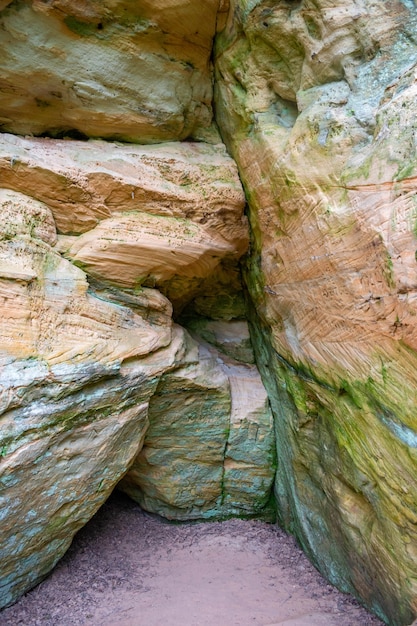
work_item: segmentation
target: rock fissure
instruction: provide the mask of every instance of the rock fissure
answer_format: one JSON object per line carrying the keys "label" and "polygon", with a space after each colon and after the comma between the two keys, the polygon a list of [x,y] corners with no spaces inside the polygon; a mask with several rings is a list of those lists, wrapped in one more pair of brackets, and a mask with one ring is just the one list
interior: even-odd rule
{"label": "rock fissure", "polygon": [[271,518],[271,492],[280,523],[294,534],[317,566],[334,584],[355,594],[391,626],[406,626],[417,614],[416,466],[417,340],[415,73],[417,9],[409,2],[307,0],[273,3],[267,0],[161,2],[114,0],[89,3],[70,0],[0,2],[0,209],[0,514],[4,539],[0,548],[3,607],[41,580],[66,550],[72,538],[117,486],[148,510],[174,520],[220,519],[234,516]]}

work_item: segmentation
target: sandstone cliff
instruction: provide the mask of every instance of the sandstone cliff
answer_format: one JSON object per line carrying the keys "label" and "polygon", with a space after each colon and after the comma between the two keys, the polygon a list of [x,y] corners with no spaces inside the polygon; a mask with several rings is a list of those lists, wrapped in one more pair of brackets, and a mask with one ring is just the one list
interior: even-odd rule
{"label": "sandstone cliff", "polygon": [[[405,626],[417,615],[417,491],[415,477],[417,463],[416,154],[415,104],[417,49],[417,8],[408,0],[336,0],[306,0],[154,1],[0,0],[0,316],[0,492],[2,527],[0,602],[7,605],[46,574],[67,548],[73,535],[93,514],[117,484],[147,508],[176,520],[266,514],[276,465],[275,496],[279,521],[296,536],[322,572],[342,589],[353,592],[392,626]],[[244,268],[255,356],[268,396],[257,373],[245,318],[247,311],[239,267],[247,252]],[[215,129],[213,111],[228,152]],[[248,226],[241,177],[248,202]]]}
{"label": "sandstone cliff", "polygon": [[415,216],[416,168],[415,120],[416,6],[407,2],[246,2],[234,1],[227,27],[217,41],[216,105],[222,133],[239,166],[249,201],[252,243],[246,276],[254,305],[253,320],[257,328],[257,355],[276,416],[279,468],[276,485],[279,517],[286,527],[295,532],[320,569],[341,588],[354,591],[391,624],[408,624],[416,611],[416,467],[417,427],[416,416],[416,231]]}

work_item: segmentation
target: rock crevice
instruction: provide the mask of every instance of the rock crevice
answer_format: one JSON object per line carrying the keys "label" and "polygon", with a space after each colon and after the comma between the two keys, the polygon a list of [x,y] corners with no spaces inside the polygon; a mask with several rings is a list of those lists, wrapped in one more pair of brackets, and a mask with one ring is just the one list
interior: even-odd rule
{"label": "rock crevice", "polygon": [[354,593],[390,625],[405,626],[415,617],[417,592],[416,473],[416,249],[416,8],[411,1],[241,0],[197,2],[190,0],[76,2],[72,0],[0,0],[0,212],[0,492],[2,529],[0,602],[6,606],[48,573],[74,536],[118,484],[147,509],[178,520],[268,514],[275,471],[274,494],[279,521],[295,535],[318,567],[337,586]]}

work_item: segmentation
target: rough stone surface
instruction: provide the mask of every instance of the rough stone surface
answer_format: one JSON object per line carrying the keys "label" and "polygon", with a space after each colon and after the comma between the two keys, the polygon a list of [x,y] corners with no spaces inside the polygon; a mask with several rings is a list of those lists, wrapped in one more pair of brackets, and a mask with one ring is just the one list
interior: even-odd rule
{"label": "rough stone surface", "polygon": [[0,71],[2,78],[0,89],[0,129],[19,134],[48,134],[56,137],[74,134],[147,143],[184,139],[209,127],[211,122],[212,84],[210,58],[219,0],[207,0],[204,4],[178,0],[138,1],[122,0],[88,1],[68,0],[15,0],[11,2],[0,2]]}
{"label": "rough stone surface", "polygon": [[[408,625],[417,613],[417,495],[415,478],[417,461],[416,188],[417,174],[415,111],[417,47],[417,9],[412,1],[233,0],[226,20],[227,2],[221,2],[216,49],[216,114],[221,133],[238,163],[250,206],[251,246],[245,273],[253,305],[256,353],[275,415],[279,469],[275,489],[281,522],[295,534],[321,570],[342,589],[352,591],[392,626]],[[212,319],[202,332],[225,348],[225,333],[211,321],[240,320],[246,315],[237,262],[247,247],[244,199],[235,167],[222,145],[178,144],[148,146],[0,136],[1,211],[0,244],[1,521],[5,537],[2,565],[1,602],[7,604],[43,577],[67,547],[74,533],[94,512],[134,462],[123,487],[150,509],[176,519],[259,513],[266,506],[275,459],[265,393],[254,369],[230,360],[197,343],[171,322],[171,302],[151,287],[158,286],[188,322],[196,315]],[[80,2],[68,0],[0,1],[0,123],[3,131],[66,137],[97,137],[147,143],[193,138],[217,141],[211,122],[211,42],[216,26],[217,0],[201,3],[180,0]]]}
{"label": "rough stone surface", "polygon": [[148,309],[156,308],[157,322],[146,320],[129,308],[89,294],[85,274],[59,255],[52,246],[56,237],[51,211],[43,204],[16,192],[2,191],[0,195],[2,222],[0,230],[0,302],[2,317],[0,332],[0,406],[1,424],[0,447],[0,506],[2,527],[0,605],[6,605],[35,584],[52,568],[68,547],[74,534],[94,514],[126,471],[140,449],[148,423],[147,413],[148,403],[160,375],[183,357],[182,333],[172,334],[169,302],[165,301],[165,315],[160,294],[154,298],[149,290]]}
{"label": "rough stone surface", "polygon": [[[198,431],[189,439],[188,461],[182,462],[175,450],[166,449],[166,463],[176,468],[163,487],[174,494],[172,509],[180,492],[189,494],[182,516],[220,517],[238,511],[248,515],[261,512],[268,503],[274,471],[274,434],[265,391],[254,367],[220,365],[207,348],[199,364],[200,349],[186,331],[172,323],[172,304],[162,293],[141,283],[166,283],[174,276],[177,299],[191,298],[196,284],[209,280],[216,266],[224,259],[223,273],[228,262],[234,269],[248,241],[243,209],[243,195],[234,165],[221,146],[177,145],[142,148],[72,141],[24,139],[3,135],[1,164],[2,183],[14,188],[0,189],[0,306],[2,318],[0,326],[0,513],[2,524],[0,606],[6,606],[40,581],[54,566],[67,549],[75,533],[90,519],[133,463],[141,449],[149,423],[149,402],[153,395],[152,425],[170,443],[166,424],[182,418],[179,408],[189,401],[196,403]],[[159,416],[160,390],[165,386],[174,399]],[[162,488],[151,504],[158,511],[168,511]],[[193,454],[207,472],[198,473],[192,465]],[[158,383],[163,374],[178,369],[178,375]],[[155,469],[150,466],[145,480],[151,485]],[[237,396],[248,399],[241,407]]]}
{"label": "rough stone surface", "polygon": [[293,530],[323,572],[341,588],[352,590],[392,625],[409,624],[417,612],[416,466],[417,462],[416,382],[417,347],[415,194],[417,165],[415,137],[416,7],[412,2],[279,2],[235,0],[232,4],[229,22],[217,42],[216,118],[226,142],[237,161],[249,201],[252,232],[251,253],[246,275],[256,312],[253,319],[258,328],[257,353],[276,417],[279,467],[276,489],[281,518],[286,527]]}
{"label": "rough stone surface", "polygon": [[[210,277],[212,285],[211,294],[218,303],[218,288],[213,282],[213,269],[224,283],[220,288],[227,291],[240,290],[240,280],[235,279],[237,262],[246,249],[248,241],[247,222],[243,214],[245,199],[234,162],[227,154],[223,144],[173,143],[154,146],[135,146],[96,141],[83,142],[46,139],[25,139],[6,134],[0,136],[0,173],[3,186],[25,193],[47,204],[51,208],[59,234],[59,248],[92,276],[117,286],[134,289],[144,285],[161,288],[177,308],[181,308],[204,287],[203,283]],[[226,262],[227,271],[219,265]]]}
{"label": "rough stone surface", "polygon": [[275,472],[275,455],[272,416],[267,397],[258,372],[254,366],[244,365],[224,356],[207,344],[197,342],[188,334],[187,350],[181,367],[162,376],[149,407],[150,426],[142,449],[120,487],[147,510],[175,520],[206,519],[239,515],[262,515],[269,501]]}

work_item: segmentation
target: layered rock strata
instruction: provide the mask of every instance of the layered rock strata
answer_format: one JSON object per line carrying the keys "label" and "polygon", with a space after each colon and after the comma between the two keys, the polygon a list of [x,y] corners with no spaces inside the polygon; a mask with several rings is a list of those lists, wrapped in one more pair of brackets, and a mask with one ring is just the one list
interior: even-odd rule
{"label": "layered rock strata", "polygon": [[[25,193],[48,204],[51,208],[59,234],[59,250],[93,277],[119,287],[139,290],[142,286],[159,287],[179,310],[198,294],[199,289],[209,277],[215,293],[212,275],[221,262],[233,268],[225,274],[229,292],[233,279],[233,269],[248,246],[247,220],[243,214],[245,200],[234,163],[227,155],[222,144],[170,143],[151,147],[95,141],[84,142],[43,139],[25,139],[6,134],[0,136],[0,174],[3,185]],[[215,273],[222,277],[223,269]]]}
{"label": "layered rock strata", "polygon": [[4,132],[62,137],[66,135],[107,138],[145,143],[184,139],[207,130],[211,123],[212,84],[210,58],[220,0],[209,0],[201,4],[176,0],[152,2],[148,1],[110,0],[89,2],[74,0],[15,0],[0,3],[0,71],[2,78],[0,89],[0,129]]}
{"label": "layered rock strata", "polygon": [[[243,217],[243,196],[234,164],[221,146],[173,145],[147,148],[71,141],[22,139],[8,135],[1,140],[0,173],[4,188],[0,189],[0,313],[0,503],[2,527],[0,605],[5,607],[42,579],[67,549],[75,532],[87,522],[130,468],[137,468],[146,432],[161,449],[167,445],[167,466],[176,467],[164,484],[174,495],[172,509],[177,505],[178,491],[189,494],[185,513],[191,517],[222,517],[237,509],[244,515],[258,514],[268,502],[274,473],[273,429],[265,391],[253,366],[243,377],[242,366],[232,366],[229,377],[215,356],[198,358],[208,352],[172,321],[172,303],[157,290],[142,284],[157,265],[156,283],[166,284],[173,275],[182,299],[191,300],[198,284],[213,279],[212,272],[222,260],[235,266],[247,243],[246,223]],[[239,375],[245,386],[243,397],[257,397],[248,407],[237,404],[230,389],[239,386]],[[192,444],[186,464],[171,448],[180,439]],[[168,511],[161,486],[159,502],[155,496],[147,508],[163,513]],[[192,425],[189,412],[179,418],[179,409],[188,403],[199,417]],[[206,482],[199,483],[198,465],[208,468]],[[161,394],[165,388],[171,400],[161,406]],[[155,467],[149,466],[148,484],[155,480]],[[181,262],[171,261],[177,252]]]}
{"label": "layered rock strata", "polygon": [[0,355],[1,369],[0,392],[1,433],[0,454],[0,493],[2,526],[0,604],[7,604],[36,583],[50,570],[68,547],[74,534],[96,511],[128,468],[140,448],[148,424],[147,407],[161,373],[176,364],[183,349],[181,336],[172,336],[171,306],[160,294],[149,293],[148,308],[158,311],[158,323],[147,321],[127,307],[99,299],[89,292],[85,273],[60,256],[53,247],[56,237],[52,213],[47,206],[22,194],[5,190],[0,193],[2,220],[0,228],[0,298],[1,306]]}
{"label": "layered rock strata", "polygon": [[276,417],[279,467],[276,492],[282,523],[295,533],[321,570],[342,589],[353,591],[392,625],[411,623],[416,611],[417,581],[416,484],[414,478],[417,464],[416,379],[416,248],[415,199],[416,193],[415,94],[417,47],[415,37],[417,11],[410,2],[279,2],[234,0],[228,25],[217,41],[217,119],[227,143],[238,164],[247,193],[253,238],[246,276],[256,312],[257,352]]}

